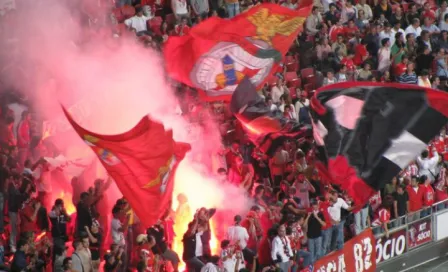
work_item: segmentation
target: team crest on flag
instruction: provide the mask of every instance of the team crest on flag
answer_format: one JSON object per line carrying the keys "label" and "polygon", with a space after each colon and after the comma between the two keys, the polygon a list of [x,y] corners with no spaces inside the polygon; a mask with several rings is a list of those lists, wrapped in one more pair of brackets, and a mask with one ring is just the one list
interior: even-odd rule
{"label": "team crest on flag", "polygon": [[[262,86],[266,80],[276,69],[297,35],[310,11],[311,5],[296,11],[272,4],[262,4],[229,20],[213,17],[194,27],[188,35],[180,37],[170,37],[164,49],[168,73],[175,79],[200,90],[206,95],[206,99],[211,100],[229,99],[240,82],[246,77],[258,88]],[[190,57],[181,57],[186,55]]]}
{"label": "team crest on flag", "polygon": [[106,149],[97,147],[96,143],[100,140],[99,139],[90,135],[87,134],[83,136],[84,142],[92,148],[92,149],[103,162],[109,165],[115,165],[121,162],[120,161],[111,151],[110,151]]}
{"label": "team crest on flag", "polygon": [[172,169],[173,171],[175,164],[176,166],[176,159],[177,158],[173,157],[168,160],[168,161],[165,166],[164,166],[159,169],[158,175],[147,184],[142,187],[145,188],[151,188],[160,184],[160,192],[163,193],[166,191],[166,187],[168,182],[169,181],[172,174]]}

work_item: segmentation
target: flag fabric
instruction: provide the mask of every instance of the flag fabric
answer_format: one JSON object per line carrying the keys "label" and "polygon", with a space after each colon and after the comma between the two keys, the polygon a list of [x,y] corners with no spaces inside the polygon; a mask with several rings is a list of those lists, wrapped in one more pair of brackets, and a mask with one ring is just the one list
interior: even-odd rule
{"label": "flag fabric", "polygon": [[343,189],[347,191],[357,204],[363,204],[420,154],[448,121],[448,94],[440,91],[408,85],[358,82],[346,82],[323,87],[317,91],[311,101],[313,122],[313,132],[317,147],[318,166],[321,173]]}
{"label": "flag fabric", "polygon": [[234,92],[231,99],[230,106],[231,111],[241,123],[243,127],[246,131],[249,138],[262,152],[271,157],[275,154],[276,150],[282,145],[285,140],[301,138],[310,135],[311,130],[311,126],[301,125],[297,121],[284,118],[280,113],[272,112],[261,96],[257,92],[255,86],[246,76],[238,86]]}
{"label": "flag fabric", "polygon": [[127,200],[144,226],[149,227],[155,224],[171,207],[172,196],[174,185],[174,175],[178,164],[190,149],[190,144],[174,142],[171,130],[165,130],[163,124],[153,121],[147,116],[143,117],[137,125],[125,133],[116,135],[103,135],[91,132],[78,125],[64,108],[64,112],[74,129],[99,158],[109,175],[113,178],[122,194]]}
{"label": "flag fabric", "polygon": [[229,20],[216,17],[211,17],[190,30],[189,34],[181,37],[170,37],[164,47],[164,52],[167,71],[172,78],[199,90],[202,98],[209,101],[224,100],[229,100],[237,85],[247,76],[256,87],[261,87],[270,75],[276,71],[280,62],[297,36],[311,10],[312,2],[307,0],[300,10],[291,10],[276,4],[264,4],[258,5],[240,14]]}

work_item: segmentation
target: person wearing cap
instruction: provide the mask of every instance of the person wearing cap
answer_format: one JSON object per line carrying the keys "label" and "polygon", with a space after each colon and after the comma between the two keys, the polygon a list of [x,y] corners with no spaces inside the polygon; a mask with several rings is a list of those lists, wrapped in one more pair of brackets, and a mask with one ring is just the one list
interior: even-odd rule
{"label": "person wearing cap", "polygon": [[235,215],[234,220],[234,225],[229,227],[227,231],[227,239],[230,241],[231,245],[234,245],[242,251],[244,256],[244,259],[248,261],[249,265],[253,262],[253,258],[255,255],[253,251],[247,248],[247,243],[249,239],[249,235],[247,229],[241,226],[242,217],[239,215]]}
{"label": "person wearing cap", "polygon": [[278,229],[278,235],[273,239],[272,244],[271,253],[271,257],[274,262],[276,267],[280,269],[281,272],[288,272],[290,267],[290,259],[294,256],[289,239],[286,235],[286,229],[285,225],[281,225]]}

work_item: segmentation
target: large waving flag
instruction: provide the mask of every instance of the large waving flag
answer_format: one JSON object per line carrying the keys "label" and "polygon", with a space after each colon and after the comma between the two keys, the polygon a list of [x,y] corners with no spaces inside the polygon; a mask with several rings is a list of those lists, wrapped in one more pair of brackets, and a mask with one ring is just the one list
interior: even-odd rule
{"label": "large waving flag", "polygon": [[269,156],[273,156],[278,148],[282,145],[285,140],[301,138],[311,134],[311,127],[299,124],[296,120],[288,120],[282,117],[280,113],[273,113],[266,104],[264,99],[258,94],[255,87],[246,76],[233,93],[230,104],[230,111],[234,114],[244,127],[249,138],[260,150]]}
{"label": "large waving flag", "polygon": [[178,164],[189,150],[190,144],[174,142],[171,130],[165,130],[164,126],[146,116],[132,129],[122,134],[114,135],[102,135],[91,132],[81,127],[73,120],[68,112],[64,109],[65,114],[70,123],[83,140],[89,145],[98,157],[110,176],[114,179],[118,187],[133,209],[145,227],[150,227],[171,208],[172,194],[174,186],[174,175]]}
{"label": "large waving flag", "polygon": [[205,100],[229,100],[237,85],[247,76],[256,87],[261,87],[266,80],[277,68],[282,58],[286,53],[297,36],[311,10],[312,1],[305,0],[302,8],[296,11],[274,4],[264,4],[258,5],[239,15],[229,20],[216,17],[210,18],[192,28],[189,34],[181,37],[170,37],[164,48],[164,52],[167,70],[170,76],[176,80],[198,89]]}
{"label": "large waving flag", "polygon": [[334,183],[339,185],[349,193],[358,204],[365,203],[369,197],[379,190],[420,154],[448,121],[448,94],[443,92],[409,85],[356,82],[349,82],[326,86],[318,90],[312,100],[313,130],[315,140],[318,146],[317,156],[321,162],[319,169],[324,174]]}

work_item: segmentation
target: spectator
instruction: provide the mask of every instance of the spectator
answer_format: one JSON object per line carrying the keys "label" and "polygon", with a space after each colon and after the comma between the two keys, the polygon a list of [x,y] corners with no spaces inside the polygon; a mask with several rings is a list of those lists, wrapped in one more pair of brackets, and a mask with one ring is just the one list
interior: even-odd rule
{"label": "spectator", "polygon": [[[51,223],[51,232],[53,240],[53,245],[58,245],[65,248],[65,244],[68,240],[67,229],[67,224],[70,220],[70,216],[67,213],[64,207],[64,203],[62,199],[56,199],[53,207],[50,213],[49,212],[49,216]],[[61,270],[62,268],[62,260],[60,260],[61,266]]]}
{"label": "spectator", "polygon": [[225,0],[228,16],[230,18],[232,18],[239,14],[240,12],[239,2],[235,0]]}
{"label": "spectator", "polygon": [[312,208],[310,213],[309,211],[305,220],[305,224],[307,228],[308,245],[311,256],[311,262],[313,263],[320,259],[324,254],[322,240],[322,227],[326,227],[326,224],[323,213],[319,209],[319,205],[316,199],[312,199],[310,202]]}
{"label": "spectator", "polygon": [[152,227],[147,230],[148,237],[153,237],[147,240],[155,240],[155,245],[151,248],[153,253],[153,254],[162,256],[165,259],[170,261],[172,265],[175,272],[179,271],[178,270],[178,266],[180,261],[177,253],[170,249],[167,244],[165,239],[163,223],[161,220]]}
{"label": "spectator", "polygon": [[414,71],[414,64],[412,63],[407,63],[406,72],[399,76],[397,79],[398,82],[404,84],[412,84],[416,85],[418,81],[418,79],[416,74]]}
{"label": "spectator", "polygon": [[181,22],[182,19],[185,18],[189,19],[189,8],[186,0],[171,0],[171,7],[174,14],[177,20],[177,22]]}
{"label": "spectator", "polygon": [[322,20],[318,7],[314,7],[312,8],[312,12],[310,15],[306,20],[306,30],[309,35],[314,35],[318,33],[319,32],[318,27],[322,22]]}
{"label": "spectator", "polygon": [[99,231],[99,225],[98,221],[94,220],[92,225],[90,229],[86,226],[86,228],[85,229],[89,239],[89,248],[91,253],[91,257],[93,269],[93,272],[98,272],[99,270],[101,260],[100,255],[102,243],[102,236],[100,232]]}
{"label": "spectator", "polygon": [[429,71],[425,69],[420,73],[420,76],[418,78],[418,85],[422,87],[431,88],[431,83],[429,79]]}
{"label": "spectator", "polygon": [[330,246],[324,245],[326,248],[330,248],[330,251],[342,249],[344,242],[344,225],[345,221],[341,216],[341,209],[348,210],[346,211],[351,211],[352,209],[343,199],[339,197],[337,191],[330,191],[330,200],[332,204],[328,209],[332,222],[332,232],[331,236],[332,236],[334,242]]}
{"label": "spectator", "polygon": [[382,0],[374,7],[373,12],[373,19],[379,19],[381,15],[385,15],[383,16],[388,20],[391,18],[392,14],[392,8],[390,4],[389,5],[388,0]]}
{"label": "spectator", "polygon": [[391,64],[390,55],[391,57],[390,42],[389,38],[385,38],[381,40],[381,44],[382,46],[379,51],[378,54],[378,66],[377,70],[383,73],[388,70],[390,69]]}
{"label": "spectator", "polygon": [[423,206],[423,196],[425,192],[425,191],[418,183],[418,179],[415,175],[411,179],[411,185],[408,186],[406,190],[409,197],[409,203],[408,212],[410,213],[408,219],[409,222],[412,222],[416,220],[420,217],[419,213],[417,213]]}
{"label": "spectator", "polygon": [[188,34],[190,30],[189,26],[187,24],[187,17],[186,19],[185,17],[181,19],[181,23],[175,26],[174,31],[174,32],[177,36],[181,36],[188,35]]}
{"label": "spectator", "polygon": [[[397,219],[404,216],[408,213],[409,202],[409,198],[408,194],[406,190],[406,185],[402,184],[401,184],[397,186],[397,190],[393,195],[394,200],[393,207],[394,207],[393,212],[393,218]],[[397,227],[403,224],[404,220],[403,221],[404,218],[401,219],[403,220],[399,220],[395,221],[396,223],[394,227]]]}
{"label": "spectator", "polygon": [[[389,229],[388,225],[391,217],[390,210],[392,206],[393,202],[392,203],[393,199],[392,196],[387,196],[384,200],[380,208],[379,208],[374,220],[372,222],[372,226],[375,233],[377,236],[382,230],[385,232],[386,238],[389,238]],[[381,226],[381,229],[377,228]]]}
{"label": "spectator", "polygon": [[415,38],[416,37],[419,37],[421,34],[422,30],[420,26],[420,21],[418,18],[414,18],[413,20],[412,18],[412,22],[405,30],[405,34],[413,34]]}
{"label": "spectator", "polygon": [[18,272],[28,270],[32,270],[33,268],[32,266],[28,264],[26,255],[28,254],[29,247],[28,242],[24,240],[20,240],[17,244],[17,250],[14,254],[13,261],[12,259],[11,271],[14,272]]}
{"label": "spectator", "polygon": [[371,20],[373,17],[373,15],[371,7],[367,4],[366,5],[366,0],[360,0],[356,6],[356,8],[358,11],[358,18],[360,17],[359,15],[361,11],[364,15],[365,20]]}
{"label": "spectator", "polygon": [[89,201],[89,194],[86,192],[82,192],[81,195],[79,203],[76,205],[77,215],[76,219],[78,235],[79,236],[81,232],[84,232],[86,226],[89,227],[92,225],[92,216],[91,209]]}
{"label": "spectator", "polygon": [[284,225],[281,225],[278,229],[278,235],[274,238],[272,242],[271,257],[274,261],[281,272],[288,272],[290,267],[290,258],[293,257],[293,254],[289,238],[286,235],[286,229]]}
{"label": "spectator", "polygon": [[424,192],[423,195],[423,209],[420,216],[425,217],[431,214],[432,209],[431,207],[434,203],[435,197],[435,193],[433,188],[431,185],[431,181],[427,176],[423,175],[420,178],[420,183],[422,184],[421,186]]}
{"label": "spectator", "polygon": [[143,9],[141,8],[137,8],[136,11],[136,15],[130,18],[125,20],[124,23],[127,27],[133,31],[135,31],[138,36],[145,35],[151,35],[151,32],[148,30],[147,25],[147,21],[151,19],[151,17],[146,17],[148,16],[143,15]]}
{"label": "spectator", "polygon": [[429,152],[426,150],[421,153],[421,154],[422,155],[417,158],[417,162],[419,169],[419,175],[428,177],[431,181],[431,183],[434,182],[435,178],[434,174],[430,174],[435,172],[435,168],[439,160],[439,156],[435,149],[434,151],[433,149],[433,154],[432,158],[429,158]]}
{"label": "spectator", "polygon": [[371,63],[366,62],[363,64],[363,68],[358,71],[358,80],[361,81],[367,81],[372,75],[370,64]]}

